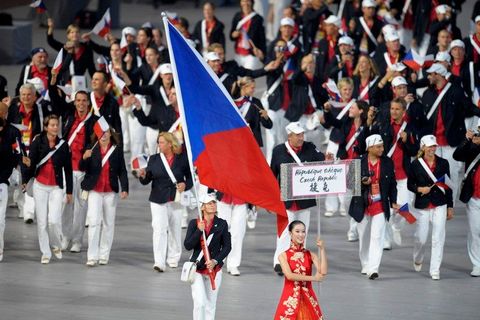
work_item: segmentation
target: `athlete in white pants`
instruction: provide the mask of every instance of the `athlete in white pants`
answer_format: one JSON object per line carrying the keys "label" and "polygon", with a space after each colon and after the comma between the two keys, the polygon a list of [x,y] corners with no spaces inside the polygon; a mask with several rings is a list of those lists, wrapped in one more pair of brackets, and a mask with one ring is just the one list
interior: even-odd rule
{"label": "athlete in white pants", "polygon": [[226,264],[228,273],[235,276],[239,276],[240,274],[238,268],[241,262],[243,242],[246,231],[247,203],[241,204],[226,203],[221,201],[218,204],[218,217],[226,220],[228,225],[231,236],[231,250],[227,258]]}
{"label": "athlete in white pants", "polygon": [[150,202],[151,213],[152,217],[153,239],[153,247],[155,266],[164,272],[167,262],[170,267],[177,267],[181,256],[181,221],[184,208],[180,203],[171,201],[163,204],[159,204]]}
{"label": "athlete in white pants", "polygon": [[362,221],[357,224],[357,227],[359,239],[359,255],[362,268],[362,274],[369,274],[378,273],[383,251],[383,246],[385,227],[385,221],[386,223],[384,212],[371,216],[365,215]]}
{"label": "athlete in white pants", "polygon": [[467,242],[467,250],[468,254],[473,266],[473,269],[471,273],[472,276],[479,277],[480,275],[480,210],[480,198],[472,197],[467,204],[467,216],[469,228]]}
{"label": "athlete in white pants", "polygon": [[81,171],[73,171],[73,203],[66,205],[63,213],[62,222],[62,228],[64,236],[64,243],[72,242],[71,252],[75,252],[77,253],[81,251],[83,237],[85,229],[85,225],[87,210],[87,201],[81,197],[82,190],[81,189],[81,183],[84,177],[85,173]]}
{"label": "athlete in white pants", "polygon": [[222,282],[222,270],[220,269],[216,274],[215,280],[216,290],[212,290],[209,276],[198,273],[195,273],[195,279],[191,286],[193,301],[194,305],[193,312],[193,320],[214,320],[216,311],[216,304],[218,292]]}

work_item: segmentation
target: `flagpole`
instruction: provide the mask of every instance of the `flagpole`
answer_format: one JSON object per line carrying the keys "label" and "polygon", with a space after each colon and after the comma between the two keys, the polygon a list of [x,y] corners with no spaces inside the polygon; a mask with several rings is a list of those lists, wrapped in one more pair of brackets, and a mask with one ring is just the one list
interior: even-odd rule
{"label": "flagpole", "polygon": [[[197,212],[200,221],[204,221],[203,220],[199,199],[199,193],[198,186],[196,182],[196,176],[193,161],[190,141],[183,101],[180,84],[176,67],[175,54],[172,48],[170,37],[170,31],[168,25],[169,24],[167,14],[164,12],[161,14],[164,26],[168,49],[171,57],[171,66],[172,64],[174,83],[176,84],[177,98],[181,121],[184,129],[183,131],[185,140],[185,144],[187,152],[190,171],[192,177],[194,193],[197,200]],[[210,262],[211,258],[209,253],[205,230],[202,231],[203,246],[202,250],[204,253],[206,263]],[[215,279],[215,275],[212,270],[208,269],[212,290],[216,290]]]}

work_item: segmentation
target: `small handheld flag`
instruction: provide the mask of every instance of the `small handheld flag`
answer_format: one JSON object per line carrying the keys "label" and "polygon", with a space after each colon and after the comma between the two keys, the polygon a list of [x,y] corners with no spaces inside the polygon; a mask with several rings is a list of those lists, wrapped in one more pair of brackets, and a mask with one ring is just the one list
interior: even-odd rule
{"label": "small handheld flag", "polygon": [[412,224],[416,222],[416,220],[415,216],[411,213],[409,212],[409,208],[408,203],[405,203],[405,204],[401,206],[398,212],[401,216],[405,218],[406,221],[410,224]]}
{"label": "small handheld flag", "polygon": [[148,159],[147,155],[143,154],[140,154],[131,160],[131,168],[134,170],[138,170],[143,169],[147,167]]}
{"label": "small handheld flag", "polygon": [[415,71],[419,71],[422,68],[426,68],[430,67],[433,63],[434,59],[433,55],[421,56],[413,49],[409,49],[411,50],[407,53],[402,61],[402,63],[409,67],[410,68]]}
{"label": "small handheld flag", "polygon": [[98,139],[100,139],[103,135],[109,128],[109,124],[108,123],[102,115],[97,121],[94,126],[94,132]]}
{"label": "small handheld flag", "polygon": [[338,88],[334,80],[330,78],[329,78],[327,82],[326,82],[322,85],[326,90],[329,96],[335,101],[340,101],[340,93]]}
{"label": "small handheld flag", "polygon": [[101,37],[105,37],[110,31],[111,29],[111,25],[110,8],[108,8],[103,16],[100,21],[98,21],[94,28],[93,28],[91,32],[96,34]]}
{"label": "small handheld flag", "polygon": [[58,74],[60,71],[62,67],[63,61],[63,56],[64,50],[65,49],[61,48],[57,55],[52,68],[52,73]]}
{"label": "small handheld flag", "polygon": [[453,189],[453,184],[451,180],[448,175],[445,174],[445,175],[437,179],[437,180],[435,183],[437,186],[442,188],[447,189],[447,188],[451,190]]}
{"label": "small handheld flag", "polygon": [[45,5],[42,0],[35,0],[37,1],[33,1],[30,5],[30,7],[35,8],[37,13],[42,14],[40,13],[44,13],[48,10],[47,9]]}
{"label": "small handheld flag", "polygon": [[20,154],[21,152],[20,144],[18,138],[16,138],[14,143],[12,145],[12,149],[16,154]]}

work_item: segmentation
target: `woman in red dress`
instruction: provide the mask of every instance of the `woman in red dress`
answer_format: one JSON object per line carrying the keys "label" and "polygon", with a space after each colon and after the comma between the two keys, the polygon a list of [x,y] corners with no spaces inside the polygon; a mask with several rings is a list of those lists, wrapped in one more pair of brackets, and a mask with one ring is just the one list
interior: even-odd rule
{"label": "woman in red dress", "polygon": [[[312,286],[312,281],[321,281],[327,273],[327,262],[325,250],[322,240],[317,240],[317,245],[320,250],[320,257],[304,248],[304,244],[306,235],[305,226],[302,221],[296,220],[290,223],[289,228],[291,239],[291,244],[290,248],[279,256],[279,260],[285,277],[285,281],[282,295],[275,314],[274,320],[322,320],[323,316],[316,296]],[[316,273],[312,276],[312,264],[316,269]]]}

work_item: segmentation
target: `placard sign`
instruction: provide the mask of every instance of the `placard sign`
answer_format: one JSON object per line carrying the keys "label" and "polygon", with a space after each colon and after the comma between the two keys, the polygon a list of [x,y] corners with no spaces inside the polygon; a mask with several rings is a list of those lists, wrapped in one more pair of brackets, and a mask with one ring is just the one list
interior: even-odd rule
{"label": "placard sign", "polygon": [[296,163],[281,164],[281,188],[283,200],[308,199],[318,198],[339,195],[346,195],[351,196],[360,194],[360,161],[357,159],[353,160],[343,160],[305,163],[302,167]]}

